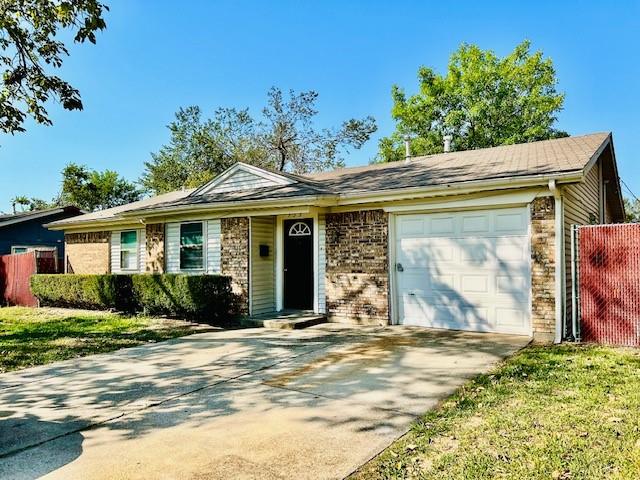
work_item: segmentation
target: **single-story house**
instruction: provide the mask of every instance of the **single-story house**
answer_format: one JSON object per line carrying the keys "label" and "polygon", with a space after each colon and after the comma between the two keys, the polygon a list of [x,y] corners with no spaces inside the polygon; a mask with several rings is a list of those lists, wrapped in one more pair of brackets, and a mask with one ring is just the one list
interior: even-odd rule
{"label": "single-story house", "polygon": [[74,206],[63,206],[46,209],[8,214],[0,214],[0,255],[29,252],[30,251],[53,251],[56,258],[64,259],[64,236],[63,232],[49,230],[44,225],[53,222],[66,219],[80,215],[85,212]]}
{"label": "single-story house", "polygon": [[235,291],[243,298],[244,312],[253,315],[290,309],[305,310],[326,314],[330,321],[381,325],[396,324],[528,335],[539,341],[561,341],[566,317],[571,319],[570,224],[623,222],[624,212],[611,133],[594,134],[468,151],[452,152],[301,176],[238,163],[208,183],[196,189],[173,192],[115,208],[54,222],[48,228],[65,231],[68,272],[84,273],[157,272],[218,273],[232,276]]}

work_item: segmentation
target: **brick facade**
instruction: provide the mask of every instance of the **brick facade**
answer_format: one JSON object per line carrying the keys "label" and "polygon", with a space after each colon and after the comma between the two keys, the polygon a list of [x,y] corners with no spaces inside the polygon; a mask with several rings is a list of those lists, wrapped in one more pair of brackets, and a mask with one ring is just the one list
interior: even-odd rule
{"label": "brick facade", "polygon": [[550,342],[554,341],[556,320],[555,301],[555,204],[553,197],[541,197],[535,199],[531,204],[531,277],[532,315],[533,336],[536,342]]}
{"label": "brick facade", "polygon": [[246,217],[238,217],[234,218],[225,218],[221,219],[221,274],[231,276],[233,291],[238,295],[240,304],[239,309],[240,313],[244,314],[248,314],[249,308],[248,297],[249,283],[249,219]]}
{"label": "brick facade", "polygon": [[65,234],[65,264],[67,273],[86,274],[102,274],[110,272],[110,232],[103,231],[101,232],[77,233]]}
{"label": "brick facade", "polygon": [[146,272],[151,273],[164,273],[165,257],[165,248],[164,244],[165,238],[165,226],[162,222],[157,224],[146,224],[146,245]]}
{"label": "brick facade", "polygon": [[386,213],[380,210],[357,212],[326,214],[326,293],[327,313],[330,321],[374,325],[385,325],[389,323],[388,244],[388,218]]}

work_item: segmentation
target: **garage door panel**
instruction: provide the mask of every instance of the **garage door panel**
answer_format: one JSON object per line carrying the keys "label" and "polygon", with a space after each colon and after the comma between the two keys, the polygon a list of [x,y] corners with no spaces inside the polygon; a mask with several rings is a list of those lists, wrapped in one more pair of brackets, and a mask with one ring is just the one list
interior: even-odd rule
{"label": "garage door panel", "polygon": [[404,239],[400,241],[400,252],[398,259],[405,268],[420,267],[429,267],[436,262],[453,262],[456,258],[456,248],[455,244],[449,241],[441,242],[430,242],[423,239]]}
{"label": "garage door panel", "polygon": [[461,232],[463,235],[470,234],[489,233],[490,227],[490,219],[488,214],[466,214],[461,216]]}
{"label": "garage door panel", "polygon": [[521,235],[526,234],[528,225],[527,224],[527,218],[524,212],[510,212],[506,213],[499,213],[495,214],[495,232],[501,234],[519,234]]}
{"label": "garage door panel", "polygon": [[408,237],[416,235],[420,236],[428,233],[425,228],[425,219],[417,218],[413,217],[413,218],[404,219],[404,220],[400,222],[400,235],[404,237]]}
{"label": "garage door panel", "polygon": [[489,293],[490,284],[491,282],[490,275],[486,274],[462,274],[461,277],[461,282],[460,289],[463,294],[476,294]]}
{"label": "garage door panel", "polygon": [[451,236],[455,234],[455,219],[451,216],[446,217],[435,217],[431,219],[429,233],[433,236],[443,235],[447,235]]}
{"label": "garage door panel", "polygon": [[[403,268],[396,274],[400,323],[445,328],[525,334],[530,335],[530,263],[527,210],[522,207],[489,211],[443,214],[408,215],[408,224],[413,226],[404,230],[412,235],[407,238],[397,229],[396,258]],[[398,226],[406,222],[403,216],[397,216]],[[417,233],[419,223],[423,233]]]}

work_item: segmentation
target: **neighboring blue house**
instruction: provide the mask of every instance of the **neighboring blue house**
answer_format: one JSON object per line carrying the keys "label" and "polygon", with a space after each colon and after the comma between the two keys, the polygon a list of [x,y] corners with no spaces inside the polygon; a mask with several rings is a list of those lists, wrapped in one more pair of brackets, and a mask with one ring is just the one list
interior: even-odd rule
{"label": "neighboring blue house", "polygon": [[56,257],[60,259],[64,258],[64,235],[62,231],[54,231],[47,229],[43,225],[56,221],[65,219],[85,213],[75,206],[64,206],[44,210],[23,212],[8,215],[0,214],[0,255],[15,253],[23,253],[29,251],[55,251]]}

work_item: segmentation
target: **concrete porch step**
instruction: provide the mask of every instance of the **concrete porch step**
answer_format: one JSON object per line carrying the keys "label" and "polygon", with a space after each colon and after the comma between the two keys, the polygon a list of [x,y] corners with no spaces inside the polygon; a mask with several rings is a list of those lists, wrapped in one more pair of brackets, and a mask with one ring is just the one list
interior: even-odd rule
{"label": "concrete porch step", "polygon": [[263,315],[245,318],[242,322],[243,326],[248,326],[261,327],[273,329],[281,329],[288,330],[301,329],[328,322],[325,314],[315,314],[303,312],[282,312],[270,315]]}

